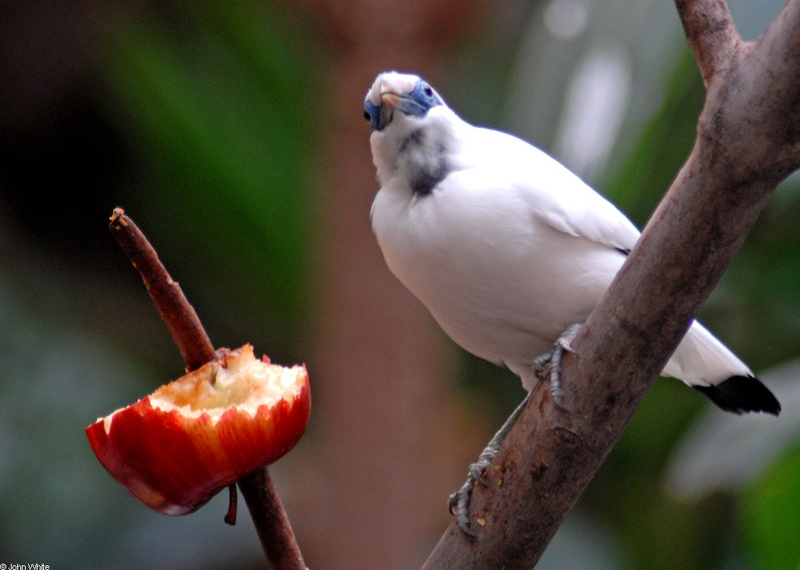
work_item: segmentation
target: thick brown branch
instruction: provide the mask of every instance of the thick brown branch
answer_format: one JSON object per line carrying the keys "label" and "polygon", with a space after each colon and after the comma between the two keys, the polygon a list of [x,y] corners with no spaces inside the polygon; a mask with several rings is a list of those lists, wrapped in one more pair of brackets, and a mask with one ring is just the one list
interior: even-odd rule
{"label": "thick brown branch", "polygon": [[[155,250],[135,223],[127,216],[122,208],[116,208],[111,216],[110,230],[140,273],[159,313],[166,324],[189,370],[194,370],[217,357],[212,344],[193,308],[189,303],[178,284],[173,280],[159,259]],[[247,505],[268,560],[276,570],[305,570],[305,564],[283,506],[266,468],[241,479],[238,484]],[[224,519],[232,525],[235,520],[235,501],[231,498],[231,508]]]}
{"label": "thick brown branch", "polygon": [[676,5],[684,28],[687,39],[692,49],[703,79],[704,84],[708,86],[716,73],[727,65],[736,47],[741,41],[725,0],[675,0]]}
{"label": "thick brown branch", "polygon": [[[720,279],[778,182],[800,165],[800,41],[800,0],[790,0],[776,21],[756,44],[738,43],[722,73],[710,83],[694,149],[619,274],[573,343],[578,355],[565,356],[562,383],[566,391],[567,411],[554,405],[544,382],[535,388],[529,404],[506,441],[487,477],[489,485],[475,489],[470,511],[477,538],[471,541],[453,523],[427,562],[424,568],[530,568],[535,564],[566,515],[622,433],[687,328]],[[691,11],[711,22],[720,15],[719,2],[691,2]]]}

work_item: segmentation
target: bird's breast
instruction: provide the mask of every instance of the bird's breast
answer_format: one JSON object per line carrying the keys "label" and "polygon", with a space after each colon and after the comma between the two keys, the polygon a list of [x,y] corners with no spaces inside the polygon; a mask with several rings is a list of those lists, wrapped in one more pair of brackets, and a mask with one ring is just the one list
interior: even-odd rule
{"label": "bird's breast", "polygon": [[585,239],[567,235],[537,221],[521,203],[516,203],[513,196],[455,192],[446,187],[426,196],[405,196],[389,187],[380,191],[373,206],[373,228],[389,268],[410,291],[421,300],[448,335],[463,348],[487,360],[508,362],[518,358],[532,358],[546,350],[568,324],[585,318],[596,303],[621,264],[621,256]]}

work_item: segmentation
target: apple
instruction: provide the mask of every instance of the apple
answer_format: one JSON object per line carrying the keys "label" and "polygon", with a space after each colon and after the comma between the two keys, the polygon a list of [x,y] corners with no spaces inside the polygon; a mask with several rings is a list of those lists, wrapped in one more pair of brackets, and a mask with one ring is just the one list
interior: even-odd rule
{"label": "apple", "polygon": [[311,405],[308,375],[304,366],[284,367],[269,363],[269,358],[256,359],[251,344],[232,351],[223,348],[216,359],[164,386],[130,406],[119,409],[86,428],[88,439],[97,457],[106,470],[133,495],[155,511],[172,515],[187,514],[196,510],[222,489],[283,456],[298,442],[306,427]]}

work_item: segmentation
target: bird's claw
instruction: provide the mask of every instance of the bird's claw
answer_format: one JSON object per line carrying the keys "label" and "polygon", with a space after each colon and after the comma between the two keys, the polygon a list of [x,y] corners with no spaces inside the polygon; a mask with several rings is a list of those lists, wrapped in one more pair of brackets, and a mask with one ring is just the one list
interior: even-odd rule
{"label": "bird's claw", "polygon": [[476,485],[487,486],[485,478],[485,474],[491,462],[484,462],[479,459],[479,461],[471,465],[465,482],[459,490],[451,494],[448,501],[448,508],[451,514],[456,517],[457,522],[461,530],[468,536],[472,538],[476,536],[470,528],[469,506],[473,490]]}
{"label": "bird's claw", "polygon": [[476,536],[470,529],[469,506],[471,499],[472,492],[476,485],[487,487],[486,474],[498,452],[499,445],[495,445],[493,441],[484,449],[476,462],[470,465],[467,478],[465,482],[459,490],[450,495],[448,502],[448,508],[451,514],[455,516],[459,526],[466,535],[472,538]]}
{"label": "bird's claw", "polygon": [[561,363],[564,353],[569,352],[574,353],[571,344],[575,337],[582,327],[584,323],[575,323],[568,326],[559,338],[554,343],[552,349],[548,352],[537,357],[534,361],[532,367],[534,373],[538,380],[543,380],[549,370],[550,374],[550,390],[554,401],[559,407],[563,407],[564,393],[560,383]]}

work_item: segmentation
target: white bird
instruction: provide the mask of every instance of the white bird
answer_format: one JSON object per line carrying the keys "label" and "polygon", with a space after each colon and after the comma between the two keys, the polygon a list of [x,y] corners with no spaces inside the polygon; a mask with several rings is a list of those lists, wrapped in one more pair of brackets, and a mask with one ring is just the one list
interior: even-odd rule
{"label": "white bird", "polygon": [[[600,300],[641,234],[625,215],[554,159],[522,140],[508,134],[468,124],[455,114],[429,84],[415,75],[388,72],[378,75],[368,92],[363,106],[371,127],[370,144],[380,186],[371,209],[372,228],[390,271],[426,306],[443,330],[463,349],[489,361],[507,366],[530,392],[540,376],[533,367],[571,325],[582,323]],[[781,405],[745,364],[699,323],[694,321],[661,375],[676,378],[701,391],[722,409],[736,413],[761,411],[778,415]],[[489,465],[522,405],[470,470],[470,479],[451,499],[451,511],[457,506],[460,526],[469,533],[466,511],[471,486]],[[558,400],[556,376],[551,373],[551,389]],[[568,349],[568,339],[557,344]]]}

